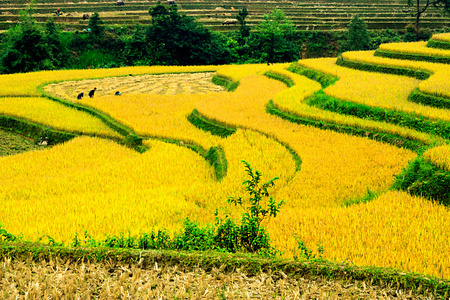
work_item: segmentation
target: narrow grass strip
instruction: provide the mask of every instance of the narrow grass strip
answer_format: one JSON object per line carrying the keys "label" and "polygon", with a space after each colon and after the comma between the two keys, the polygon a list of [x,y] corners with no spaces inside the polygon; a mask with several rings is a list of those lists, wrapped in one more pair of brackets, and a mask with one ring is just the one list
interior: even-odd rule
{"label": "narrow grass strip", "polygon": [[193,109],[193,111],[187,117],[188,121],[198,128],[211,133],[212,134],[220,137],[225,138],[235,133],[236,129],[227,125],[214,120],[209,119],[203,115],[200,114],[197,109]]}
{"label": "narrow grass strip", "polygon": [[427,47],[432,48],[448,50],[450,50],[450,42],[442,41],[440,40],[430,39],[427,44]]}
{"label": "narrow grass strip", "polygon": [[195,152],[204,157],[205,157],[208,151],[208,150],[204,148],[200,145],[195,143],[195,142],[185,140],[181,140],[170,138],[165,137],[153,136],[146,135],[142,137],[145,139],[153,139],[168,143],[174,144],[180,146],[185,147]]}
{"label": "narrow grass strip", "polygon": [[[210,132],[211,134],[225,138],[232,134],[236,133],[236,129],[227,124],[219,122],[215,120],[209,119],[194,109],[188,117],[188,119],[193,125],[202,130]],[[259,131],[255,131],[271,139],[275,139],[279,143],[285,147],[292,156],[294,161],[296,165],[296,171],[300,170],[302,161],[298,154],[294,150],[284,143],[283,143],[271,136]],[[224,161],[224,163],[221,163],[217,166],[213,165],[215,164],[214,159],[212,160],[212,164],[216,171],[217,178],[220,180],[222,178],[226,175],[226,162],[224,154],[223,155],[224,159],[220,159],[220,161]],[[208,160],[208,155],[211,150],[217,147],[212,147],[205,156]],[[224,150],[218,147],[217,151],[222,151]],[[217,154],[211,153],[213,157]],[[224,174],[222,170],[224,170]]]}
{"label": "narrow grass strip", "polygon": [[428,71],[413,69],[397,67],[389,66],[382,66],[375,64],[353,61],[345,59],[340,55],[335,63],[340,66],[354,69],[363,71],[384,73],[412,77],[421,80],[428,79],[433,73]]}
{"label": "narrow grass strip", "polygon": [[226,176],[227,170],[227,162],[225,154],[223,149],[219,147],[212,147],[208,150],[204,148],[200,145],[194,142],[185,140],[180,140],[171,138],[154,136],[144,136],[143,138],[153,139],[168,143],[174,144],[180,146],[185,147],[197,153],[204,158],[214,169],[216,175],[216,179],[219,181]]}
{"label": "narrow grass strip", "polygon": [[216,177],[216,178],[219,182],[221,180],[226,176],[227,172],[227,166],[228,166],[224,150],[220,147],[211,147],[205,156],[206,160],[212,165],[215,171]]}
{"label": "narrow grass strip", "polygon": [[450,281],[427,275],[406,272],[389,268],[373,267],[360,267],[349,264],[339,264],[322,260],[295,261],[281,258],[266,258],[249,254],[227,254],[215,252],[194,252],[163,250],[147,250],[123,249],[100,247],[81,247],[73,248],[58,246],[50,246],[37,243],[21,242],[10,242],[0,241],[0,258],[5,258],[24,261],[30,260],[38,262],[57,259],[64,261],[88,261],[94,263],[115,263],[128,264],[144,268],[150,268],[156,265],[170,267],[177,266],[182,269],[194,271],[198,266],[208,272],[214,269],[219,269],[224,273],[234,272],[238,269],[249,276],[256,276],[263,272],[269,272],[275,276],[281,278],[288,276],[292,278],[305,278],[312,279],[325,278],[329,280],[341,280],[349,282],[366,281],[381,287],[390,287],[394,286],[399,289],[425,295],[432,295],[436,298],[445,299],[450,294]]}
{"label": "narrow grass strip", "polygon": [[287,76],[283,74],[277,73],[273,71],[268,71],[264,73],[264,77],[265,76],[272,79],[277,80],[285,84],[289,88],[295,85],[292,79]]}
{"label": "narrow grass strip", "polygon": [[331,130],[336,132],[348,134],[356,136],[365,137],[390,144],[399,147],[403,147],[418,152],[423,152],[429,145],[419,141],[392,134],[389,134],[372,130],[356,128],[333,123],[314,120],[304,118],[293,113],[284,111],[276,106],[273,101],[269,101],[266,107],[266,111],[270,114],[275,115],[290,122],[303,125],[311,126],[327,130]]}
{"label": "narrow grass strip", "polygon": [[307,100],[308,105],[309,105],[325,110],[342,114],[355,116],[361,118],[394,124],[409,128],[420,132],[424,132],[438,135],[449,140],[450,136],[450,123],[439,120],[434,121],[427,119],[422,116],[395,110],[385,109],[347,101],[342,100],[326,95],[323,91],[319,91]]}
{"label": "narrow grass strip", "polygon": [[412,53],[392,51],[392,50],[377,49],[374,54],[374,56],[376,56],[394,59],[398,59],[416,61],[424,61],[434,63],[450,64],[450,57],[431,55]]}
{"label": "narrow grass strip", "polygon": [[344,200],[341,206],[346,207],[348,207],[354,205],[371,202],[373,200],[374,200],[386,192],[387,191],[382,191],[374,192],[368,189],[365,195],[360,197]]}
{"label": "narrow grass strip", "polygon": [[418,103],[434,107],[444,109],[450,109],[450,98],[447,98],[433,95],[420,91],[418,87],[412,91],[412,92],[409,97],[408,100]]}
{"label": "narrow grass strip", "polygon": [[223,76],[215,75],[214,75],[212,79],[212,82],[217,85],[223,86],[230,92],[236,90],[239,85],[239,82],[235,82],[228,78]]}
{"label": "narrow grass strip", "polygon": [[76,134],[70,133],[54,130],[48,127],[38,124],[16,118],[10,116],[0,115],[0,127],[14,132],[30,138],[38,142],[42,142],[44,141],[49,145],[54,145],[68,141],[76,137]]}
{"label": "narrow grass strip", "polygon": [[310,79],[318,82],[321,84],[322,88],[325,88],[332,85],[340,79],[338,77],[315,70],[304,67],[295,62],[290,65],[287,69],[289,71],[297,74],[302,75]]}

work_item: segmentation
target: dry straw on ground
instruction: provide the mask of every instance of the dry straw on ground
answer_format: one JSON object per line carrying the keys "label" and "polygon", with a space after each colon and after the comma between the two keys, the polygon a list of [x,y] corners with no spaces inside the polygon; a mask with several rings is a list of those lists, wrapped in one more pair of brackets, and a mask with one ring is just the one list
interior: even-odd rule
{"label": "dry straw on ground", "polygon": [[432,298],[398,290],[393,287],[381,288],[366,282],[354,282],[330,281],[322,279],[291,278],[283,273],[276,274],[262,273],[257,276],[248,276],[238,270],[232,273],[223,274],[221,269],[214,269],[207,272],[200,268],[185,270],[181,269],[177,266],[171,267],[161,266],[157,264],[145,269],[138,265],[123,265],[111,262],[97,263],[65,261],[57,258],[49,261],[16,261],[9,259],[3,259],[0,263],[0,298],[5,299],[434,299]]}
{"label": "dry straw on ground", "polygon": [[204,94],[210,92],[221,92],[226,91],[224,87],[212,83],[213,73],[192,73],[170,74],[147,75],[133,76],[112,77],[99,79],[76,81],[69,81],[48,85],[45,89],[49,93],[68,100],[75,100],[78,94],[83,91],[86,97],[90,90],[96,87],[95,97],[114,95],[115,91],[120,91],[123,95],[132,94],[152,94],[165,95],[188,94]]}

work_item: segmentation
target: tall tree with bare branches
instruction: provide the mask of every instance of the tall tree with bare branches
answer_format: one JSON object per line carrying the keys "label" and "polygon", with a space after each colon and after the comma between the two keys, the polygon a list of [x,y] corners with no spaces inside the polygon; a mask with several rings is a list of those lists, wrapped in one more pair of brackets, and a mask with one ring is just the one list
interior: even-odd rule
{"label": "tall tree with bare branches", "polygon": [[409,7],[413,7],[415,8],[413,12],[412,13],[415,18],[415,30],[418,35],[419,29],[419,24],[420,18],[425,11],[431,6],[433,6],[437,8],[443,9],[444,13],[449,13],[450,15],[450,0],[407,0],[407,3]]}

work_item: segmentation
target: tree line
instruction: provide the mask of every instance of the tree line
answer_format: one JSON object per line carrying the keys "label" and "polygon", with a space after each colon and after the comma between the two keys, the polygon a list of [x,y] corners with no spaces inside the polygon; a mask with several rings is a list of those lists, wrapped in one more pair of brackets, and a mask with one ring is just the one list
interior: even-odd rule
{"label": "tree line", "polygon": [[149,9],[152,20],[149,26],[137,25],[133,29],[123,26],[105,27],[98,13],[93,14],[89,20],[89,27],[88,31],[62,32],[51,17],[44,26],[35,23],[32,4],[22,12],[19,24],[9,29],[2,37],[0,49],[0,73],[30,72],[40,70],[102,68],[141,65],[196,65],[292,62],[306,57],[335,56],[347,50],[365,50],[377,48],[380,43],[427,39],[432,35],[428,29],[417,32],[415,27],[399,32],[389,30],[377,31],[368,31],[365,21],[355,16],[349,24],[347,30],[334,32],[318,31],[298,31],[281,10],[275,9],[253,30],[246,24],[247,10],[243,7],[236,16],[239,25],[237,31],[224,33],[214,32],[206,28],[194,18],[179,13],[177,5],[164,5],[159,3]]}

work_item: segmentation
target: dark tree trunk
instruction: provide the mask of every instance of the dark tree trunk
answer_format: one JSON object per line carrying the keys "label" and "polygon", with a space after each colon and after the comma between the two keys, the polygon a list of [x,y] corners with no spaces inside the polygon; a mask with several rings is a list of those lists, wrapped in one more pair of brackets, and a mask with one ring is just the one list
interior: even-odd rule
{"label": "dark tree trunk", "polygon": [[417,35],[419,35],[419,23],[421,15],[425,12],[428,7],[430,3],[430,0],[427,0],[426,4],[422,10],[420,7],[420,0],[417,0],[417,13],[415,14],[416,18],[415,23],[415,30]]}

